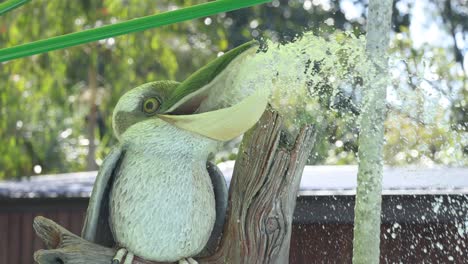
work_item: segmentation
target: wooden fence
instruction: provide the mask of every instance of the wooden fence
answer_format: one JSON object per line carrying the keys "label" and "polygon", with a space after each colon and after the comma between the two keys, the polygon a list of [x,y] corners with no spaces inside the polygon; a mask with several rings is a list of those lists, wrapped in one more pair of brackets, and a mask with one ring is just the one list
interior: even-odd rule
{"label": "wooden fence", "polygon": [[34,263],[33,258],[33,251],[44,248],[44,244],[36,237],[32,227],[32,223],[35,216],[41,215],[52,219],[77,234],[80,234],[88,199],[84,198],[74,198],[70,199],[6,199],[0,200],[0,264],[27,264]]}
{"label": "wooden fence", "polygon": [[[385,195],[383,201],[383,222],[381,236],[382,263],[461,263],[467,263],[468,243],[467,216],[468,195]],[[351,263],[352,249],[352,238],[354,197],[350,195],[340,195],[336,196],[299,196],[296,209],[291,242],[290,263]],[[88,198],[1,198],[0,203],[0,264],[26,264],[33,263],[33,251],[45,247],[35,235],[32,228],[33,218],[39,214],[54,220],[79,235],[88,201]],[[435,202],[439,205],[438,212],[433,211]]]}

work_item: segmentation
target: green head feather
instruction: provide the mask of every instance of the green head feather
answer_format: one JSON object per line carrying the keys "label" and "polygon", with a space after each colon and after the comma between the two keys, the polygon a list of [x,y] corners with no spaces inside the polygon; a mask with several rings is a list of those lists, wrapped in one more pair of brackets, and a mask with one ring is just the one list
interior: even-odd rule
{"label": "green head feather", "polygon": [[[255,41],[250,41],[231,50],[208,64],[192,74],[173,91],[168,102],[162,109],[163,112],[168,111],[174,111],[175,108],[183,104],[197,96],[203,97],[203,94],[199,94],[199,91],[205,87],[224,71],[231,62],[244,52],[259,44]],[[190,110],[184,109],[181,113],[189,113]],[[204,98],[198,98],[199,102]],[[229,87],[225,88],[229,90]]]}

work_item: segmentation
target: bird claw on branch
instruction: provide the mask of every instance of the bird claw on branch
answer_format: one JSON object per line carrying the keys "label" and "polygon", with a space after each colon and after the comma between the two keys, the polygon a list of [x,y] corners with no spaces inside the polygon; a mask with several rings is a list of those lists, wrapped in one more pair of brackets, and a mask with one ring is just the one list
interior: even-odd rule
{"label": "bird claw on branch", "polygon": [[[86,263],[103,264],[110,264],[117,250],[118,249],[105,247],[88,241],[72,233],[58,224],[51,220],[41,216],[37,216],[34,220],[33,226],[37,234],[44,242],[48,249],[46,250],[38,250],[34,255],[34,259],[37,263],[42,264],[58,263],[61,264],[82,264]],[[147,261],[136,257],[131,264],[164,264],[161,262]]]}

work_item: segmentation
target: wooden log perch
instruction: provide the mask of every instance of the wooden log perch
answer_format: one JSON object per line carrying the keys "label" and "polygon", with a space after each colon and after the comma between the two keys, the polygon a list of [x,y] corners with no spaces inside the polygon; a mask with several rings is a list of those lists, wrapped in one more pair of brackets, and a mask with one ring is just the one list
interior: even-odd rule
{"label": "wooden log perch", "polygon": [[40,250],[35,252],[34,257],[35,261],[39,263],[61,264],[64,263],[70,264],[89,263],[110,264],[112,259],[115,254],[115,250],[110,248],[104,247],[87,241],[73,234],[53,221],[38,215],[34,220],[33,226],[37,234],[45,243],[49,250]]}
{"label": "wooden log perch", "polygon": [[[199,263],[213,264],[230,263],[288,263],[291,231],[293,214],[302,174],[308,156],[314,144],[315,132],[311,126],[306,126],[301,129],[293,146],[289,147],[281,142],[283,130],[282,120],[276,111],[267,110],[255,127],[245,134],[239,152],[229,190],[229,202],[227,215],[222,238],[215,254],[210,256],[197,259]],[[83,264],[87,263],[110,264],[117,249],[104,247],[87,241],[74,234],[52,221],[43,217],[37,217],[34,221],[34,228],[37,234],[46,244],[49,249],[37,251],[34,255],[34,260],[40,264]],[[132,264],[155,264],[159,263],[135,258]]]}
{"label": "wooden log perch", "polygon": [[296,139],[294,146],[290,149],[280,142],[283,127],[281,117],[275,111],[266,111],[256,126],[246,133],[242,142],[234,170],[229,193],[229,201],[228,214],[220,247],[214,255],[202,260],[201,263],[288,263],[292,220],[303,169],[314,143],[315,135],[311,126],[303,127]]}

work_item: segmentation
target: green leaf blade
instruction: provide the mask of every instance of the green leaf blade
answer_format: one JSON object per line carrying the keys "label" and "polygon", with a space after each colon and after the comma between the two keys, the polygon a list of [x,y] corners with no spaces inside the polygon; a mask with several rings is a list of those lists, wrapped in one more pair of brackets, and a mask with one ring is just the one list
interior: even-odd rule
{"label": "green leaf blade", "polygon": [[23,5],[29,2],[31,0],[8,0],[0,4],[0,16],[6,13]]}
{"label": "green leaf blade", "polygon": [[103,26],[98,28],[83,31],[59,36],[47,39],[3,49],[0,50],[0,62],[4,62],[10,60],[18,58],[25,57],[50,51],[70,47],[99,40],[154,28],[212,15],[222,12],[226,12],[272,1],[270,0],[245,0],[241,1],[231,0],[219,0],[185,8],[154,15],[139,18],[115,24]]}

